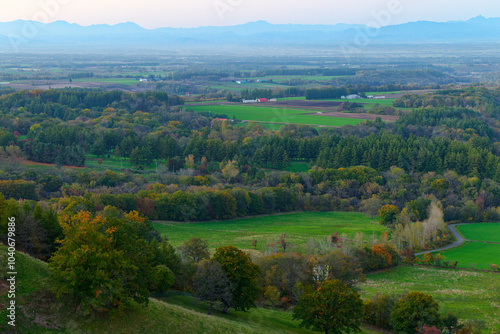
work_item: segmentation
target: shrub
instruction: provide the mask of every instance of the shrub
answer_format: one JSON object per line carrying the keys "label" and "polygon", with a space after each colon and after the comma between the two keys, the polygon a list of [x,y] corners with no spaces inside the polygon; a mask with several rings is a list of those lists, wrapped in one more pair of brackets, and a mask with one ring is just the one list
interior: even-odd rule
{"label": "shrub", "polygon": [[434,256],[430,253],[426,253],[424,256],[424,260],[423,261],[424,263],[430,265],[428,264],[432,264],[435,260]]}

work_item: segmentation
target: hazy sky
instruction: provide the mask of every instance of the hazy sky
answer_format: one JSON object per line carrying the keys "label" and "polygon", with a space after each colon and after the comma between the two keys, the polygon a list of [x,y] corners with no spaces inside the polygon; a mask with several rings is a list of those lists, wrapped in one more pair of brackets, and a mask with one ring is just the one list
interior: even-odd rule
{"label": "hazy sky", "polygon": [[[423,20],[443,21],[468,19],[478,15],[489,17],[500,17],[500,1],[493,0],[332,0],[127,0],[1,0],[0,18],[2,22],[24,19],[34,20],[42,22],[60,20],[86,25],[104,23],[113,24],[129,21],[134,22],[146,28],[169,27],[193,27],[211,25],[232,25],[261,20],[276,23],[332,24],[341,23],[350,23],[369,24],[375,22],[375,17],[381,17],[380,22],[391,24],[397,24],[410,21]],[[389,13],[388,9],[392,9],[388,16],[380,13]]]}

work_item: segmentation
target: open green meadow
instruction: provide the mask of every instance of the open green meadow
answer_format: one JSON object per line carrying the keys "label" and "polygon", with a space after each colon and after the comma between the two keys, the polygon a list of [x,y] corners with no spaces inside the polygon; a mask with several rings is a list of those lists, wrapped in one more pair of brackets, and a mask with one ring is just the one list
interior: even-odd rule
{"label": "open green meadow", "polygon": [[211,250],[224,245],[231,245],[243,249],[253,249],[252,242],[257,239],[257,250],[262,251],[266,249],[266,245],[279,239],[282,234],[286,233],[290,242],[299,250],[305,247],[309,239],[325,240],[330,235],[338,231],[340,234],[345,233],[351,238],[357,233],[362,232],[367,239],[374,234],[378,236],[387,229],[376,221],[360,213],[350,212],[301,212],[297,213],[254,217],[223,221],[216,221],[192,223],[164,222],[155,222],[153,226],[175,246],[179,245],[192,237],[198,237],[208,241]]}
{"label": "open green meadow", "polygon": [[462,235],[467,240],[479,241],[496,242],[500,243],[500,223],[473,223],[475,224],[461,225],[456,228]]}
{"label": "open green meadow", "polygon": [[500,244],[495,244],[480,242],[466,242],[461,246],[448,251],[442,252],[441,253],[445,261],[458,261],[458,267],[465,268],[490,269],[489,268],[491,264],[496,264],[500,266]]}
{"label": "open green meadow", "polygon": [[486,328],[485,333],[499,333],[500,329],[500,275],[493,273],[476,272],[461,270],[443,269],[415,266],[416,267],[400,266],[378,273],[367,275],[367,281],[359,286],[362,291],[362,298],[369,298],[378,293],[400,294],[413,291],[418,291],[430,294],[440,303],[440,314],[454,313],[461,319],[477,320],[484,321]]}
{"label": "open green meadow", "polygon": [[290,123],[314,125],[336,126],[355,125],[364,121],[359,119],[330,117],[314,115],[307,115],[318,111],[314,110],[309,110],[271,107],[260,107],[249,105],[211,105],[209,106],[188,106],[187,108],[196,112],[210,112],[216,114],[225,114],[230,118],[234,117],[240,120],[250,120],[269,123]]}
{"label": "open green meadow", "polygon": [[477,223],[457,226],[457,229],[465,239],[469,240],[459,247],[446,251],[440,253],[446,261],[458,261],[458,267],[466,268],[489,269],[492,264],[500,265],[500,223]]}

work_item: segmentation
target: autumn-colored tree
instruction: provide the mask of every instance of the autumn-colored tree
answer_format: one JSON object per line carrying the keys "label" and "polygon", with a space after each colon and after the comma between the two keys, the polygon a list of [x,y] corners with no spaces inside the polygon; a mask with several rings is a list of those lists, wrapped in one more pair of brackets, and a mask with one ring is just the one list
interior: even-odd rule
{"label": "autumn-colored tree", "polygon": [[363,316],[363,303],[359,295],[356,291],[351,289],[345,284],[338,280],[327,280],[317,287],[307,286],[299,297],[298,303],[293,312],[293,320],[301,320],[300,327],[310,328],[312,327],[323,331],[327,334],[340,334],[360,331],[361,320]]}
{"label": "autumn-colored tree", "polygon": [[60,223],[65,237],[60,242],[61,246],[50,260],[49,265],[52,277],[55,283],[55,291],[58,296],[69,294],[81,302],[82,309],[87,311],[92,310],[100,312],[120,312],[132,301],[147,305],[149,298],[149,290],[153,287],[157,288],[172,281],[172,273],[166,268],[153,267],[151,263],[155,252],[148,241],[137,237],[144,220],[133,213],[122,219],[97,215],[84,211],[71,216],[65,215],[61,216]]}
{"label": "autumn-colored tree", "polygon": [[229,279],[233,287],[233,309],[238,310],[245,311],[255,306],[255,301],[261,293],[261,290],[259,284],[259,280],[261,273],[260,268],[255,264],[252,261],[248,254],[233,246],[225,246],[218,248],[212,258],[213,261],[217,261],[221,265],[222,269]]}
{"label": "autumn-colored tree", "polygon": [[432,296],[416,291],[408,293],[404,298],[400,299],[395,303],[391,316],[391,324],[396,331],[411,334],[417,333],[418,328],[424,325],[431,326],[439,326],[441,322],[438,303],[434,300]]}
{"label": "autumn-colored tree", "polygon": [[372,248],[372,252],[376,255],[381,255],[384,257],[385,261],[388,266],[392,265],[392,257],[390,253],[380,245],[374,245]]}
{"label": "autumn-colored tree", "polygon": [[396,206],[392,205],[386,205],[379,209],[380,222],[385,225],[390,225],[394,223],[399,212],[399,210]]}

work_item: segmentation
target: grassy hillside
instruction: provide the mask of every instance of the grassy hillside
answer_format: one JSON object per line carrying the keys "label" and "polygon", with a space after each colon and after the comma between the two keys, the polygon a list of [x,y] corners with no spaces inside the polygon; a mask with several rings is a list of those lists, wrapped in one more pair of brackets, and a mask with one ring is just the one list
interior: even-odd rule
{"label": "grassy hillside", "polygon": [[[181,334],[205,334],[238,333],[246,334],[267,333],[283,334],[290,333],[314,333],[298,327],[298,322],[292,320],[291,312],[277,311],[259,308],[246,313],[242,312],[230,312],[226,315],[218,314],[211,316],[206,315],[207,309],[203,304],[186,294],[174,294],[162,300],[151,299],[149,307],[145,308],[135,305],[122,316],[111,319],[101,316],[77,317],[78,305],[70,300],[64,299],[58,300],[50,291],[49,272],[46,264],[18,252],[17,258],[17,302],[22,308],[17,309],[17,318],[16,327],[17,333],[30,334],[62,333],[67,334],[94,334],[98,333],[129,334],[158,333]],[[5,307],[7,300],[6,293],[6,286],[1,279],[0,292],[0,318],[5,319],[6,314]],[[0,324],[0,333],[15,333],[3,320]],[[5,261],[6,246],[0,245],[0,261]],[[366,330],[364,333],[370,334],[376,332]]]}

